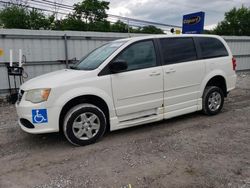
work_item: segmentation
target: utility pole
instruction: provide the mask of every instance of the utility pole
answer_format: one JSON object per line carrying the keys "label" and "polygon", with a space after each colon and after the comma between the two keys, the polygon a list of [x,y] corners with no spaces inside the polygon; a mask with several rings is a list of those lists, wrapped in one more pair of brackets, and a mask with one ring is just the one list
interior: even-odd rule
{"label": "utility pole", "polygon": [[57,7],[57,3],[56,0],[54,0],[54,5],[55,11],[54,12],[56,21],[57,19],[58,21],[58,11],[59,7]]}
{"label": "utility pole", "polygon": [[130,36],[130,28],[129,21],[130,21],[128,17],[127,22],[128,32],[129,38]]}

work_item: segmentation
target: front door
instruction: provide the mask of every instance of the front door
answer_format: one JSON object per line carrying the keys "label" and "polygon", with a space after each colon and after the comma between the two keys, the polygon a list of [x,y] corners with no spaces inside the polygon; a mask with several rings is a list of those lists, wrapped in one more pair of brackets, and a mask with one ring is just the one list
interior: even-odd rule
{"label": "front door", "polygon": [[134,119],[147,116],[153,115],[157,115],[159,109],[163,104],[163,71],[161,66],[158,66],[158,62],[155,50],[155,46],[153,40],[146,40],[138,42],[132,44],[123,50],[115,59],[124,60],[127,62],[128,66],[127,71],[111,75],[113,93],[113,97],[117,115],[120,121]]}

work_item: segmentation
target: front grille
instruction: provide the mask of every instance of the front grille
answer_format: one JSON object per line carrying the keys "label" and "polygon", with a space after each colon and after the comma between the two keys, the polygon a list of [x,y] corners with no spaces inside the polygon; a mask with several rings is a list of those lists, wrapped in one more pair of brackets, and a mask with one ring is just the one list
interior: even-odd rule
{"label": "front grille", "polygon": [[23,96],[24,92],[24,90],[19,90],[17,101],[18,102],[20,102]]}

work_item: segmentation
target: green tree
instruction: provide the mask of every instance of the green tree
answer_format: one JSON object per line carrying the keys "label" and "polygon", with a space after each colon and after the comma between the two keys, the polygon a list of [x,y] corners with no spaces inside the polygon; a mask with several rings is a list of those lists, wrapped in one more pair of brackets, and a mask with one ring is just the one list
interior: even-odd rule
{"label": "green tree", "polygon": [[83,19],[86,23],[90,23],[104,21],[107,17],[106,9],[107,11],[109,8],[109,2],[96,0],[85,0],[81,2],[80,3],[74,4],[74,11],[75,16],[79,19]]}
{"label": "green tree", "polygon": [[95,31],[106,32],[110,32],[111,30],[110,22],[106,20],[102,20],[104,21],[98,21],[91,23],[88,24],[88,30],[91,31]]}
{"label": "green tree", "polygon": [[123,22],[119,20],[118,21],[111,25],[111,31],[114,32],[120,32],[124,33],[128,32],[128,28],[127,24],[126,24]]}
{"label": "green tree", "polygon": [[70,14],[65,18],[60,20],[55,21],[54,24],[55,25],[54,28],[56,30],[69,30],[82,31],[86,31],[87,29],[87,24],[80,19],[75,17],[74,15]]}
{"label": "green tree", "polygon": [[150,25],[146,26],[145,26],[141,28],[137,28],[139,29],[136,31],[135,29],[135,32],[141,33],[154,34],[164,34],[163,30],[160,29],[154,26]]}
{"label": "green tree", "polygon": [[46,17],[42,12],[37,10],[38,9],[32,9],[32,10],[28,12],[28,28],[33,29],[49,29],[51,28],[51,24],[53,23],[55,18],[54,15],[50,16],[51,17]]}
{"label": "green tree", "polygon": [[28,10],[27,7],[20,5],[13,5],[6,7],[0,11],[0,19],[1,25],[5,28],[10,28],[29,29],[51,29],[52,25],[54,21],[54,15],[48,16],[50,17],[46,16],[43,12],[39,11],[36,9]]}
{"label": "green tree", "polygon": [[0,12],[0,17],[1,23],[4,28],[16,28],[25,29],[29,29],[29,25],[28,22],[29,16],[28,9],[24,8],[26,7],[15,5],[11,5],[13,6],[6,7],[2,10]]}
{"label": "green tree", "polygon": [[238,9],[236,8],[231,9],[230,11],[225,13],[225,17],[223,21],[221,21],[218,25],[213,31],[213,33],[220,35],[231,35],[244,36],[242,35],[249,36],[250,34],[250,8],[247,8],[243,6],[242,7]]}

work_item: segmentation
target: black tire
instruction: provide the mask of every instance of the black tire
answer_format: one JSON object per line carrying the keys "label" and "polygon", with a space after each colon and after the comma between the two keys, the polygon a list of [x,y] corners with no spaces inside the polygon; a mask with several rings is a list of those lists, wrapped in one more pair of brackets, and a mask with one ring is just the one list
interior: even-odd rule
{"label": "black tire", "polygon": [[[85,103],[84,104],[80,104],[76,106],[69,110],[64,119],[63,130],[64,134],[68,141],[74,145],[78,146],[82,146],[87,145],[94,143],[99,139],[102,137],[105,132],[107,123],[106,118],[102,110],[96,106],[91,104]],[[88,114],[86,113],[93,114],[96,116],[98,120],[99,130],[94,133],[92,138],[86,139],[79,139],[76,135],[75,130],[73,127],[73,123],[76,122],[80,115],[85,114],[83,115]],[[88,129],[86,128],[79,128],[78,132],[81,129]],[[82,121],[78,123],[82,125],[83,127],[83,125]]]}
{"label": "black tire", "polygon": [[[221,110],[223,106],[224,102],[224,95],[222,89],[216,86],[207,86],[204,91],[203,95],[202,104],[202,110],[204,114],[209,115],[214,115],[218,114]],[[211,105],[211,101],[209,101],[210,97],[215,93],[219,95],[221,100],[220,99],[220,104],[218,107],[218,101],[217,103],[217,107],[213,109],[214,108],[210,107],[214,105]]]}

